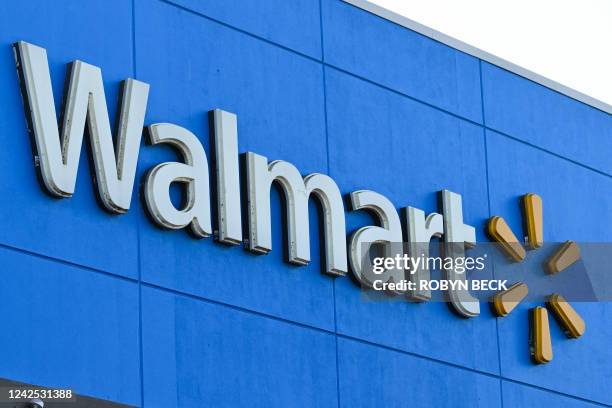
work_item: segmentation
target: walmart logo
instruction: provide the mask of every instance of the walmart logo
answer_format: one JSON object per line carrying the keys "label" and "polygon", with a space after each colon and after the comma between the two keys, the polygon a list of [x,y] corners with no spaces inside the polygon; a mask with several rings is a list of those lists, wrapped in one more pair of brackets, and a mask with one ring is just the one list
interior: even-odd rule
{"label": "walmart logo", "polygon": [[[553,293],[545,301],[546,308],[539,306],[531,309],[529,314],[530,336],[530,351],[533,361],[539,364],[545,364],[553,360],[553,351],[549,324],[548,311],[550,311],[561,326],[568,338],[573,339],[579,338],[584,334],[586,327],[585,322],[572,306],[565,300],[561,294]],[[513,262],[523,262],[527,255],[526,247],[530,250],[537,250],[543,246],[543,222],[542,199],[536,194],[530,193],[522,196],[522,205],[526,234],[525,245],[519,240],[503,218],[498,216],[491,217],[487,224],[487,231],[492,240],[498,243],[501,250]],[[529,289],[525,282],[516,282],[510,287],[492,297],[491,301],[493,310],[498,317],[504,317],[511,313],[522,300],[527,296]],[[542,273],[559,274],[580,259],[580,250],[578,244],[572,241],[567,241],[558,248],[545,264]]]}

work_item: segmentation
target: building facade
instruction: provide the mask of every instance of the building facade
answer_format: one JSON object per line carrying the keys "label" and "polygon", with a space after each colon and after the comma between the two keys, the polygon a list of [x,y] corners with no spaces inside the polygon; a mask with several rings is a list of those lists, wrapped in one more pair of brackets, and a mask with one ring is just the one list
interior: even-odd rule
{"label": "building facade", "polygon": [[[37,1],[0,3],[0,123],[1,145],[0,257],[4,327],[1,334],[0,377],[29,384],[73,388],[78,394],[129,405],[152,407],[316,406],[325,407],[464,406],[495,407],[611,405],[612,355],[612,306],[608,303],[578,303],[574,306],[588,324],[585,336],[569,342],[557,326],[550,326],[556,356],[548,365],[532,364],[529,354],[528,304],[500,320],[484,304],[478,317],[460,319],[444,303],[366,302],[351,275],[334,277],[321,273],[323,260],[318,208],[313,198],[309,203],[311,261],[301,267],[285,262],[282,190],[271,189],[272,252],[263,255],[216,242],[214,236],[198,239],[183,230],[161,229],[150,220],[143,192],[146,172],[159,163],[183,160],[170,145],[150,145],[146,134],[140,148],[130,209],[123,215],[112,214],[102,208],[94,185],[90,142],[83,142],[74,196],[60,199],[47,193],[38,178],[27,116],[12,45],[22,40],[46,49],[58,115],[71,61],[80,60],[101,68],[111,125],[116,122],[122,81],[130,77],[150,85],[144,124],[171,122],[196,134],[209,158],[213,155],[208,111],[220,109],[237,114],[238,150],[292,163],[302,175],[319,172],[333,178],[342,194],[371,189],[387,197],[398,210],[411,205],[430,213],[438,210],[437,192],[446,189],[462,194],[464,221],[476,227],[477,241],[487,241],[483,227],[490,216],[502,214],[515,231],[522,229],[517,197],[535,191],[544,199],[544,232],[548,241],[610,242],[612,238],[612,115],[339,0],[192,1],[177,0]],[[346,234],[379,222],[374,215],[346,206]]]}

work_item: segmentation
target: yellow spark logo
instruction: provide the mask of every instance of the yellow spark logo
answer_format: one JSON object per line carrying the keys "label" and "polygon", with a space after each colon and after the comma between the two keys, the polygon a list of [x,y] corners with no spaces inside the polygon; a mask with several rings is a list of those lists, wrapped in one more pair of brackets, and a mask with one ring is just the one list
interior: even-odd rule
{"label": "yellow spark logo", "polygon": [[[559,294],[554,293],[547,297],[546,307],[536,307],[530,310],[530,350],[533,360],[540,365],[550,362],[553,358],[553,352],[549,326],[548,309],[553,313],[568,338],[577,338],[584,334],[586,327],[585,322],[569,303]],[[487,231],[492,240],[498,243],[501,250],[508,258],[515,262],[522,262],[527,254],[525,248],[502,217],[494,216],[487,221]],[[522,197],[523,210],[526,229],[526,246],[530,249],[537,249],[543,246],[543,218],[541,197],[533,193],[529,193]],[[517,282],[508,289],[493,296],[491,300],[493,309],[498,317],[504,317],[513,311],[516,307],[528,294],[528,286],[522,282]],[[559,273],[580,259],[580,249],[574,241],[567,241],[549,258],[545,265],[545,272],[551,274]]]}

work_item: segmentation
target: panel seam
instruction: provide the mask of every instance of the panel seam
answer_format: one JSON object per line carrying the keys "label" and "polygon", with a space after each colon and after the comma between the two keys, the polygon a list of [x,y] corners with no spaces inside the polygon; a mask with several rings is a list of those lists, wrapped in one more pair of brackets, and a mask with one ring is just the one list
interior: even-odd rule
{"label": "panel seam", "polygon": [[[325,55],[323,7],[322,0],[319,0],[319,24],[320,34],[321,56],[322,81],[323,85],[323,97],[324,119],[325,132],[326,150],[326,171],[327,175],[330,175],[329,128],[328,125],[327,102],[326,66],[325,65]],[[335,359],[336,383],[336,391],[337,407],[340,408],[341,404],[340,395],[340,377],[338,347],[337,315],[336,300],[336,278],[332,276],[332,284],[334,327]]]}
{"label": "panel seam", "polygon": [[[483,136],[485,159],[485,172],[487,192],[487,197],[488,217],[492,217],[491,208],[490,185],[487,135],[485,113],[484,91],[483,87],[482,68],[482,60],[479,59],[479,73],[480,89],[481,111],[483,126],[482,133],[483,131]],[[502,373],[501,354],[499,330],[499,319],[495,316],[496,340],[498,362],[499,378],[500,402],[502,408],[504,407]],[[495,269],[493,264],[492,274],[495,279]]]}
{"label": "panel seam", "polygon": [[[144,355],[143,344],[143,323],[142,300],[142,281],[141,258],[141,230],[140,213],[138,213],[136,218],[137,234],[137,259],[138,281],[138,334],[139,356],[140,397],[140,406],[144,408],[144,363],[143,359]],[[136,28],[136,0],[132,0],[132,51],[133,73],[134,79],[137,79]],[[139,191],[137,188],[137,195]]]}

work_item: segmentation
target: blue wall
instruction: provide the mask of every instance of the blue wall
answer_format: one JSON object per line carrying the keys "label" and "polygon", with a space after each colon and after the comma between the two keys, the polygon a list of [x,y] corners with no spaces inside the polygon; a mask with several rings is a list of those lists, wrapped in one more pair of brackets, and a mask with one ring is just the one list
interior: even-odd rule
{"label": "blue wall", "polygon": [[[445,187],[463,195],[465,221],[478,227],[479,240],[485,239],[481,226],[490,215],[502,214],[516,231],[521,227],[517,196],[532,190],[544,199],[546,240],[612,241],[612,116],[337,0],[176,1],[146,0],[0,2],[0,272],[0,309],[5,322],[0,334],[0,377],[43,385],[72,387],[82,394],[146,407],[291,406],[352,407],[439,406],[458,407],[587,406],[612,403],[612,306],[608,304],[575,304],[589,326],[583,338],[571,342],[552,324],[555,359],[545,367],[530,364],[527,343],[527,305],[497,321],[485,306],[480,317],[468,320],[455,317],[444,304],[363,303],[358,287],[348,277],[335,279],[320,274],[318,242],[314,242],[311,265],[297,268],[283,262],[280,216],[273,219],[274,252],[258,257],[238,248],[215,244],[212,239],[194,240],[183,231],[163,231],[150,224],[137,197],[128,215],[110,216],[97,206],[84,150],[74,198],[58,200],[47,196],[37,183],[11,46],[14,41],[24,40],[47,48],[58,107],[68,61],[79,59],[101,67],[112,115],[121,79],[132,76],[151,85],[146,123],[169,121],[195,131],[209,152],[207,110],[219,108],[238,113],[239,149],[293,162],[303,173],[330,173],[343,193],[368,188],[388,196],[399,207],[410,205],[435,212],[437,191]],[[138,175],[155,164],[177,156],[161,147],[142,147]],[[347,214],[348,231],[374,222],[366,213]],[[317,241],[316,207],[311,206],[311,228]],[[279,194],[273,190],[273,213],[279,213]]]}

